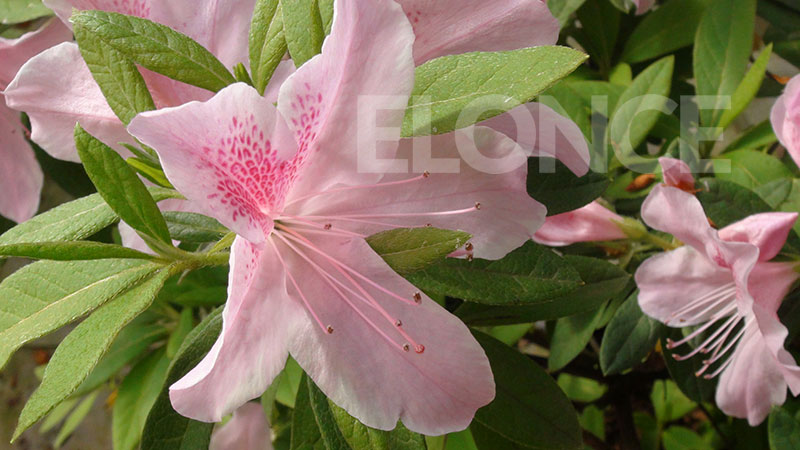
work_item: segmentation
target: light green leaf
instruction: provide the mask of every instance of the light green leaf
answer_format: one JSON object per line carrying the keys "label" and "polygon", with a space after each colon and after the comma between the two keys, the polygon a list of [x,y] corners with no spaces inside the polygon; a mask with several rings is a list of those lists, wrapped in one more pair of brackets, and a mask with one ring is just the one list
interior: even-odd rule
{"label": "light green leaf", "polygon": [[551,0],[547,2],[548,8],[554,17],[558,20],[561,27],[563,28],[568,22],[571,15],[581,7],[586,0]]}
{"label": "light green leaf", "polygon": [[280,0],[259,0],[256,4],[249,35],[249,53],[251,72],[254,87],[263,95],[267,85],[283,56],[287,51],[286,39],[284,35],[283,16]]}
{"label": "light green leaf", "polygon": [[675,382],[671,380],[657,380],[653,385],[650,397],[657,422],[662,425],[679,419],[687,414],[697,408],[697,404],[682,393]]}
{"label": "light green leaf", "polygon": [[179,81],[215,92],[237,81],[233,76],[217,58],[202,46],[187,36],[162,25],[141,18],[110,12],[93,10],[75,12],[71,18],[73,25],[84,29],[86,33],[91,33],[97,40],[119,52],[140,66]]}
{"label": "light green leaf", "polygon": [[114,49],[98,39],[95,35],[79,24],[74,24],[73,30],[82,56],[93,77],[100,88],[108,104],[120,120],[127,125],[138,113],[155,109],[155,104],[144,80],[135,63]]}
{"label": "light green leaf", "polygon": [[156,271],[160,266],[156,264],[132,260],[102,260],[98,261],[62,262],[41,261],[25,266],[4,280],[0,287],[0,367],[4,366],[10,356],[22,345],[59,328],[94,310]]}
{"label": "light green leaf", "polygon": [[98,192],[114,211],[131,227],[147,235],[158,239],[162,242],[171,245],[170,235],[165,221],[155,201],[150,195],[145,186],[117,152],[92,136],[77,125],[75,131],[75,140],[78,153],[89,177],[97,188]]}
{"label": "light green leaf", "polygon": [[[741,185],[747,188],[752,189],[783,178],[794,178],[792,173],[778,158],[753,150],[739,150],[724,154],[714,160],[715,175],[718,179],[730,181]],[[724,170],[729,168],[730,171]]]}
{"label": "light green leaf", "polygon": [[32,395],[23,409],[13,439],[17,437],[74,392],[89,374],[111,345],[124,326],[149,307],[158,292],[169,275],[169,271],[165,269],[97,310],[74,329],[59,345],[48,364],[41,384]]}
{"label": "light green leaf", "polygon": [[78,405],[70,414],[66,419],[63,425],[59,431],[53,444],[55,449],[59,449],[61,446],[67,439],[83,421],[91,410],[94,403],[99,392],[93,392],[81,401]]}
{"label": "light green leaf", "polygon": [[367,238],[369,245],[396,271],[401,274],[408,274],[423,269],[433,263],[444,258],[451,253],[460,248],[472,237],[469,233],[426,227],[424,228],[402,229],[390,230],[378,233]]}
{"label": "light green leaf", "polygon": [[283,17],[283,27],[287,47],[293,61],[298,68],[314,56],[320,53],[325,36],[325,32],[317,0],[282,0],[281,5]]}
{"label": "light green leaf", "polygon": [[752,149],[766,147],[772,145],[778,141],[769,119],[748,129],[725,149],[725,152],[743,149]]}
{"label": "light green leaf", "polygon": [[165,211],[163,215],[166,221],[171,237],[176,240],[186,242],[215,242],[221,239],[221,238],[230,231],[215,219],[201,214],[185,212],[169,211]]}
{"label": "light green leaf", "polygon": [[321,18],[324,30],[326,35],[330,34],[332,25],[333,14],[334,10],[334,0],[318,0],[320,13]]}
{"label": "light green leaf", "polygon": [[52,11],[42,4],[42,0],[3,0],[0,4],[0,24],[13,24],[31,21],[40,17],[51,15]]}
{"label": "light green leaf", "polygon": [[637,63],[664,55],[692,44],[701,19],[710,0],[670,0],[645,16],[643,20],[639,23],[628,38],[621,57],[622,60],[631,63]]}
{"label": "light green leaf", "polygon": [[163,349],[152,353],[134,366],[118,388],[118,393],[114,403],[112,421],[112,440],[114,450],[135,450],[138,446],[147,417],[165,382],[170,363]]}
{"label": "light green leaf", "polygon": [[67,241],[63,242],[46,242],[23,244],[0,245],[0,258],[9,256],[26,258],[64,261],[77,260],[116,259],[153,259],[153,256],[122,246],[89,241]]}
{"label": "light green leaf", "polygon": [[655,346],[664,329],[663,325],[645,315],[641,310],[638,304],[638,292],[631,295],[617,311],[605,331],[600,352],[600,365],[604,375],[610,375],[622,372],[641,362]]}
{"label": "light green leaf", "polygon": [[740,115],[756,96],[764,80],[769,60],[772,53],[772,44],[764,48],[732,95],[731,100],[731,109],[727,110],[723,110],[718,126],[722,129],[726,128],[733,120]]}
{"label": "light green leaf", "polygon": [[[479,52],[448,56],[432,60],[415,69],[415,84],[403,124],[402,133],[404,137],[445,133],[477,123],[528,102],[574,70],[587,59],[586,55],[570,48],[555,46],[544,46],[504,52]],[[467,123],[459,123],[460,114],[467,118],[474,116],[471,120],[465,119]]]}
{"label": "light green leaf", "polygon": [[38,429],[39,433],[46,433],[51,430],[63,420],[72,410],[78,401],[78,398],[70,398],[61,403],[48,414],[41,423]]}
{"label": "light green leaf", "polygon": [[[733,94],[743,78],[752,49],[752,45],[755,23],[756,0],[714,0],[707,8],[696,33],[693,61],[697,95],[728,96]],[[718,99],[714,102],[715,108],[700,110],[701,123],[710,126],[717,124],[723,113],[721,107],[723,99]]]}

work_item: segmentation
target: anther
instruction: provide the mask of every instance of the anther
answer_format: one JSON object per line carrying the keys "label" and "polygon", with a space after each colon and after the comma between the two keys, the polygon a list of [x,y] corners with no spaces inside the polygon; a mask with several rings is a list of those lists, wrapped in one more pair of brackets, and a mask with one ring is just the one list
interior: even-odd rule
{"label": "anther", "polygon": [[332,228],[332,224],[328,223],[324,225],[324,229],[326,230],[330,230]]}
{"label": "anther", "polygon": [[474,260],[474,256],[472,254],[468,254],[466,258],[468,262],[472,262]]}
{"label": "anther", "polygon": [[480,202],[476,202],[475,204],[475,208],[476,210],[480,210],[481,208],[481,204]]}
{"label": "anther", "polygon": [[424,345],[420,344],[419,344],[415,346],[415,352],[419,354],[423,353],[425,350],[425,349]]}
{"label": "anther", "polygon": [[408,352],[410,348],[409,344],[407,342],[405,345],[404,343],[402,347],[403,351]]}
{"label": "anther", "polygon": [[420,292],[415,292],[413,296],[414,301],[418,304],[420,304],[422,300],[422,298]]}
{"label": "anther", "polygon": [[402,325],[402,321],[398,319],[397,321],[396,319],[395,326],[397,327],[401,327]]}
{"label": "anther", "polygon": [[424,173],[422,174],[424,178],[429,178],[430,176],[430,172],[426,170],[426,171],[422,172]]}
{"label": "anther", "polygon": [[432,227],[432,224],[430,223],[426,223],[426,225],[424,226],[428,227]]}
{"label": "anther", "polygon": [[465,250],[469,252],[469,251],[473,251],[474,247],[472,243],[467,243],[465,247]]}
{"label": "anther", "polygon": [[328,334],[332,334],[334,331],[333,327],[329,325],[330,326],[327,326],[326,330]]}

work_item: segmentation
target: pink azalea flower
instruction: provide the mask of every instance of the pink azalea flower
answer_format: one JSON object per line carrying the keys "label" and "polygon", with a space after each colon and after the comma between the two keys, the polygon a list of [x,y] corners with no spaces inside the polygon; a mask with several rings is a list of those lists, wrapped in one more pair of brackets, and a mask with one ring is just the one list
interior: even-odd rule
{"label": "pink azalea flower", "polygon": [[627,237],[617,224],[625,219],[606,208],[599,203],[595,201],[577,210],[548,217],[542,227],[534,235],[532,239],[538,243],[550,246],[565,246],[580,242],[605,241],[623,239]]}
{"label": "pink azalea flower", "polygon": [[704,342],[677,358],[704,357],[704,364],[696,375],[711,378],[721,375],[716,395],[717,405],[728,415],[747,419],[753,426],[763,421],[772,406],[784,403],[787,385],[796,396],[800,391],[800,370],[791,356],[783,347],[788,331],[776,316],[780,303],[798,277],[794,263],[769,261],[779,253],[797,217],[797,213],[771,213],[757,214],[717,231],[710,226],[700,203],[692,194],[670,186],[658,185],[651,192],[642,207],[642,218],[653,228],[670,233],[688,245],[648,258],[637,271],[635,277],[639,290],[639,304],[646,314],[672,327],[697,326],[691,334],[676,342],[669,342],[668,348],[676,349],[701,336],[705,336]]}
{"label": "pink azalea flower", "polygon": [[[398,138],[405,105],[414,84],[413,31],[401,7],[389,0],[337,1],[332,31],[319,55],[305,64],[281,86],[277,108],[243,83],[230,86],[209,100],[142,114],[131,122],[129,132],[158,151],[167,176],[181,192],[239,235],[232,248],[229,296],[223,315],[223,332],[203,362],[170,388],[172,404],[180,413],[199,420],[215,421],[266,390],[290,353],[329,398],[370,427],[392,430],[400,419],[413,431],[436,435],[466,428],[477,409],[494,399],[494,382],[486,356],[465,325],[390,269],[363,239],[378,231],[401,227],[433,226],[468,231],[474,235],[473,250],[476,257],[497,259],[526,241],[544,221],[544,208],[526,194],[526,166],[494,176],[461,163],[461,173],[380,174],[357,171],[359,147],[380,141],[382,158],[409,158],[416,140]],[[475,127],[473,143],[487,157],[505,155],[517,146],[512,140],[486,127]],[[381,126],[393,129],[393,136],[383,130],[359,129],[357,110],[364,106],[381,112]],[[436,157],[457,156],[456,133],[432,137]]]}
{"label": "pink azalea flower", "polygon": [[663,180],[666,185],[680,189],[690,193],[695,193],[695,180],[692,174],[691,168],[682,160],[668,157],[662,157],[658,159],[662,170]]}
{"label": "pink azalea flower", "polygon": [[220,428],[215,428],[210,441],[209,450],[273,450],[269,424],[263,408],[259,403],[248,402],[235,411],[231,420]]}
{"label": "pink azalea flower", "polygon": [[[38,208],[43,181],[43,175],[33,152],[25,138],[25,132],[18,113],[6,107],[4,97],[0,93],[0,190],[3,194],[0,198],[0,214],[17,222],[25,221],[34,215]],[[71,34],[58,20],[51,20],[36,31],[28,33],[17,39],[0,38],[0,91],[5,90],[21,66],[38,53],[58,43],[71,38]]]}
{"label": "pink azalea flower", "polygon": [[772,126],[780,142],[788,151],[796,163],[800,165],[800,74],[791,79],[787,85],[784,92],[777,100],[771,111],[771,120]]}

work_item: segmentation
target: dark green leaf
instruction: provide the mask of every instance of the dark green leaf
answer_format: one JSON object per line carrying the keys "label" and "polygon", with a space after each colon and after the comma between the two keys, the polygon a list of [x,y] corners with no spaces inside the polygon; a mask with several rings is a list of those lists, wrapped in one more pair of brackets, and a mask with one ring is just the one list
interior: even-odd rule
{"label": "dark green leaf", "polygon": [[610,69],[619,31],[620,17],[620,12],[608,2],[602,1],[587,1],[577,11],[577,17],[581,24],[581,29],[576,33],[576,37],[589,54],[592,60],[599,65],[602,72],[607,74]]}
{"label": "dark green leaf", "polygon": [[663,325],[645,315],[638,306],[637,293],[633,293],[618,310],[610,322],[604,334],[600,352],[600,365],[604,374],[609,375],[622,372],[636,365],[651,352],[664,330]]}
{"label": "dark green leaf", "polygon": [[152,353],[134,366],[117,389],[118,393],[113,407],[112,436],[114,450],[135,450],[138,446],[147,417],[161,390],[165,381],[170,362],[163,349]]}
{"label": "dark green leaf", "polygon": [[[688,398],[697,402],[704,402],[713,399],[716,388],[717,379],[708,380],[695,374],[703,365],[703,358],[701,355],[684,361],[678,361],[673,358],[669,350],[665,350],[663,356],[670,375],[681,390]],[[683,335],[680,329],[672,329],[661,338],[661,345],[663,349],[667,349],[667,344],[666,340],[668,337],[675,341],[682,339]]]}
{"label": "dark green leaf", "polygon": [[792,450],[800,448],[800,412],[798,409],[798,402],[790,399],[786,404],[774,408],[770,414],[768,425],[770,450]]}
{"label": "dark green leaf", "polygon": [[752,150],[737,150],[720,156],[714,160],[714,166],[716,178],[736,183],[749,189],[753,189],[783,178],[789,179],[793,178],[792,172],[778,159],[767,154]]}
{"label": "dark green leaf", "polygon": [[551,0],[546,3],[553,16],[557,18],[562,28],[567,24],[569,17],[587,0]]}
{"label": "dark green leaf", "polygon": [[282,0],[281,5],[283,16],[283,26],[286,44],[293,61],[298,68],[314,56],[320,53],[325,34],[317,0]]}
{"label": "dark green leaf", "polygon": [[[578,177],[559,161],[554,161],[548,158],[528,158],[528,169],[527,188],[529,195],[547,207],[548,216],[556,215],[583,207],[599,197],[604,193],[610,182],[606,175],[591,171],[582,177]],[[556,170],[547,170],[554,167]]]}
{"label": "dark green leaf", "polygon": [[656,10],[646,15],[628,38],[622,54],[621,59],[630,63],[641,62],[661,56],[690,45],[694,42],[696,31],[707,6],[712,0],[672,0],[663,4]]}
{"label": "dark green leaf", "polygon": [[284,35],[283,16],[280,0],[259,0],[256,5],[251,25],[249,40],[249,55],[253,84],[262,96],[267,85],[283,56],[287,51],[286,39]]}
{"label": "dark green leaf", "polygon": [[451,253],[465,245],[472,236],[467,233],[426,227],[424,228],[401,229],[390,230],[378,233],[367,238],[369,245],[396,271],[401,274],[409,274],[420,270],[444,258]]}
{"label": "dark green leaf", "polygon": [[0,24],[13,24],[25,22],[52,14],[51,10],[43,5],[41,0],[5,0],[0,3]]}
{"label": "dark green leaf", "polygon": [[176,240],[186,242],[216,242],[230,231],[216,220],[207,216],[195,213],[171,211],[165,211],[163,215],[166,221],[171,237]]}
{"label": "dark green leaf", "polygon": [[550,355],[548,359],[548,368],[551,372],[560,370],[577,357],[593,337],[594,332],[603,316],[604,308],[597,309],[584,312],[557,320],[550,342]]}

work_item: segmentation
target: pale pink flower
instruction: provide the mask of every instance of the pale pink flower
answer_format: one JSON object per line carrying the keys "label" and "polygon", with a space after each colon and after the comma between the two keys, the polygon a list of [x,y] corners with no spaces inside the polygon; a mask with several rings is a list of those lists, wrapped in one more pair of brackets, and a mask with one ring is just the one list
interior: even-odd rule
{"label": "pale pink flower", "polygon": [[796,163],[800,165],[800,74],[790,80],[786,87],[784,92],[777,100],[771,111],[771,123],[776,135],[781,143],[787,150]]}
{"label": "pale pink flower", "polygon": [[235,411],[231,420],[221,427],[217,427],[212,434],[210,443],[209,450],[273,450],[270,427],[262,405],[254,402],[248,402]]}
{"label": "pale pink flower", "polygon": [[794,263],[769,261],[779,253],[797,217],[797,213],[771,213],[757,214],[717,231],[710,226],[700,203],[694,195],[674,187],[659,184],[651,192],[642,207],[642,218],[653,228],[672,234],[686,245],[677,249],[651,257],[640,266],[634,277],[639,288],[639,304],[646,314],[672,327],[697,327],[693,332],[677,342],[669,342],[668,349],[680,348],[703,335],[704,341],[676,359],[703,357],[704,364],[696,375],[711,378],[721,375],[716,395],[717,405],[728,415],[747,419],[753,426],[763,421],[772,406],[785,401],[787,385],[796,396],[800,391],[800,370],[791,356],[783,347],[788,331],[776,316],[780,303],[798,277]]}
{"label": "pale pink flower", "polygon": [[659,161],[662,171],[664,184],[692,193],[695,192],[695,181],[690,167],[683,160],[666,157],[660,157]]}
{"label": "pale pink flower", "polygon": [[548,217],[543,226],[533,235],[533,240],[538,243],[550,246],[565,246],[580,242],[607,241],[622,239],[628,237],[617,224],[624,221],[624,218],[611,211],[596,201],[594,201],[583,207],[576,210]]}
{"label": "pale pink flower", "polygon": [[[389,0],[337,1],[332,31],[320,54],[301,67],[281,86],[277,108],[243,83],[230,86],[209,100],[139,115],[129,126],[130,133],[158,151],[168,178],[181,192],[239,235],[232,248],[229,296],[223,313],[223,332],[205,360],[170,388],[172,404],[180,413],[199,420],[215,421],[266,390],[290,353],[329,398],[367,425],[392,430],[400,419],[413,431],[435,435],[466,428],[476,410],[494,398],[494,382],[487,358],[465,325],[397,274],[369,247],[364,238],[380,230],[428,225],[471,232],[474,256],[496,260],[526,241],[544,221],[544,208],[526,194],[526,165],[500,175],[488,175],[461,162],[460,173],[379,174],[356,171],[359,146],[380,141],[382,158],[409,158],[414,139],[398,139],[405,101],[413,88],[413,31],[401,7]],[[482,126],[471,130],[474,145],[488,158],[505,155],[517,145],[504,135]],[[436,157],[457,157],[455,133],[432,137]],[[358,106],[381,111],[381,130],[358,128]]]}
{"label": "pale pink flower", "polygon": [[[4,96],[0,93],[0,192],[0,214],[17,222],[25,221],[34,215],[38,208],[43,181],[43,175],[33,152],[25,137],[25,132],[18,113],[6,107]],[[26,61],[47,48],[71,38],[71,33],[58,20],[50,20],[36,31],[30,32],[17,39],[0,38],[0,91],[5,90],[20,68]]]}

